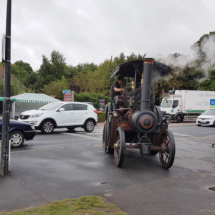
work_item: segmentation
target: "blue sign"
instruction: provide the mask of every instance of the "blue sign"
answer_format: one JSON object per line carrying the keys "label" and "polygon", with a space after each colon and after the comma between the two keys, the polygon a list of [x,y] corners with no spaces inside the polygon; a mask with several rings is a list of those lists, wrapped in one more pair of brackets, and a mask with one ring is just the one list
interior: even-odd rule
{"label": "blue sign", "polygon": [[174,112],[173,108],[171,111],[172,112]]}
{"label": "blue sign", "polygon": [[211,99],[210,102],[210,108],[215,108],[215,99]]}

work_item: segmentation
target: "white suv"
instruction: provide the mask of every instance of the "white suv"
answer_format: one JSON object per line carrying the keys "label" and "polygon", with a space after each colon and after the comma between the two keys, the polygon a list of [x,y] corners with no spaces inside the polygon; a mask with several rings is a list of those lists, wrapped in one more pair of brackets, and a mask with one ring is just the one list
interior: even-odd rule
{"label": "white suv", "polygon": [[78,127],[84,128],[86,132],[92,132],[97,122],[97,112],[93,105],[87,103],[75,102],[54,102],[56,103],[51,103],[44,106],[36,110],[33,110],[22,112],[18,120],[24,122],[34,125],[35,128],[42,131],[42,133],[48,134],[53,132],[54,128],[66,128],[70,130],[74,130],[77,126]]}

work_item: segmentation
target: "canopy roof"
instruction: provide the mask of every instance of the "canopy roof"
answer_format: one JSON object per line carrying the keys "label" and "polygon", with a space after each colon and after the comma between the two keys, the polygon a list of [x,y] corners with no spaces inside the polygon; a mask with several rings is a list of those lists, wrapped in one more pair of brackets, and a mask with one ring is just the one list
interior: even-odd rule
{"label": "canopy roof", "polygon": [[[137,71],[137,79],[141,78],[143,71],[143,60],[135,60],[125,63],[121,64],[114,69],[111,75],[111,78],[118,75],[122,75],[124,77],[135,77],[135,71]],[[154,62],[154,69],[153,76],[159,75],[160,76],[165,76],[171,74],[172,70],[170,67],[163,64],[159,62]]]}
{"label": "canopy roof", "polygon": [[[48,103],[57,102],[61,101],[45,94],[28,93],[23,93],[25,94],[15,95],[17,96],[13,96],[9,99],[12,101],[20,102],[33,103]],[[0,97],[0,101],[3,101],[3,97]]]}

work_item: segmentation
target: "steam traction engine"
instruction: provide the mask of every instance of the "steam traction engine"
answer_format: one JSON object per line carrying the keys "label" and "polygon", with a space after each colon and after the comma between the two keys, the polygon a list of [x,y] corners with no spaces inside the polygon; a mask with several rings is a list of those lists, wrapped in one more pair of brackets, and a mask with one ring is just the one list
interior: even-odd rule
{"label": "steam traction engine", "polygon": [[127,79],[127,86],[128,84],[128,78],[134,78],[134,88],[130,93],[126,92],[125,96],[116,96],[113,103],[109,103],[106,110],[106,119],[103,131],[103,149],[105,153],[110,153],[114,151],[114,160],[117,167],[121,167],[125,156],[125,149],[139,149],[141,155],[155,155],[159,153],[160,162],[163,168],[168,169],[173,165],[175,154],[175,143],[173,134],[168,129],[169,118],[163,115],[159,107],[155,107],[151,90],[152,84],[152,80],[158,77],[167,75],[171,73],[171,69],[168,67],[155,61],[151,58],[146,58],[142,60],[132,61],[118,66],[112,73],[111,77],[121,75]]}

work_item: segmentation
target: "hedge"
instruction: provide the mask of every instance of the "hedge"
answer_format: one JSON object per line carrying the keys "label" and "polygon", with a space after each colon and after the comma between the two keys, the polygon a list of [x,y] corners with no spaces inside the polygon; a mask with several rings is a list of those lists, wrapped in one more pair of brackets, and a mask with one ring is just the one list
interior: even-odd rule
{"label": "hedge", "polygon": [[104,122],[105,120],[106,112],[103,112],[99,111],[98,114],[98,122]]}
{"label": "hedge", "polygon": [[92,102],[95,108],[100,108],[99,101],[99,99],[105,99],[105,103],[111,102],[111,98],[102,94],[96,93],[78,93],[80,94],[75,93],[74,96],[75,101],[86,102]]}

